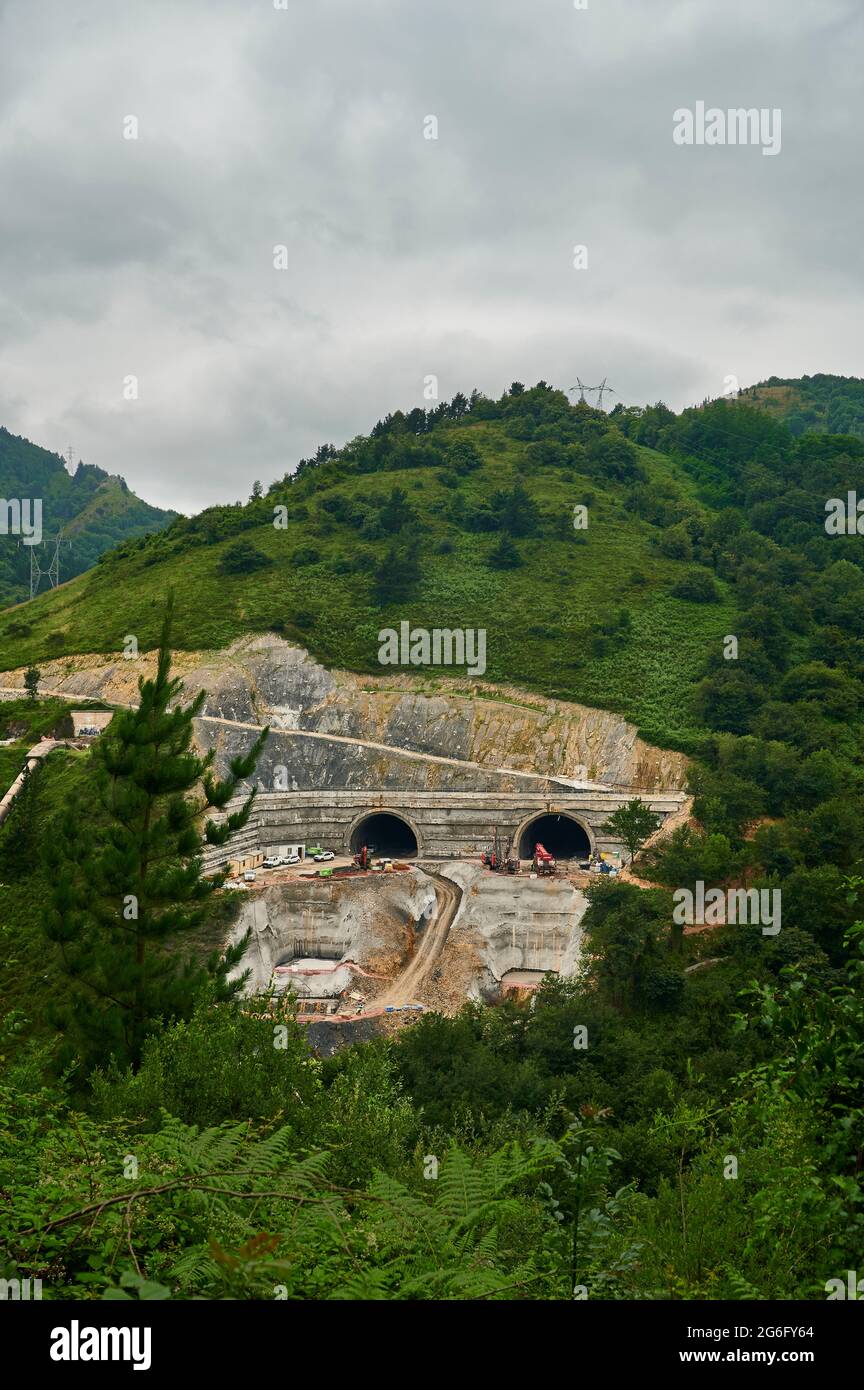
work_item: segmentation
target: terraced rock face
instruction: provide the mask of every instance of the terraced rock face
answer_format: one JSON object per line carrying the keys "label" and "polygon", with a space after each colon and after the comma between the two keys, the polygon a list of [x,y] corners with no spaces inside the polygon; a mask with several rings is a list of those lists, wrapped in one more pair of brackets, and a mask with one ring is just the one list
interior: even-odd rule
{"label": "terraced rock face", "polygon": [[[269,987],[277,968],[304,957],[318,957],[335,962],[352,961],[385,983],[398,972],[407,948],[409,928],[421,929],[434,913],[436,901],[433,883],[419,870],[388,877],[341,881],[301,880],[246,893],[228,940],[234,945],[251,929],[250,943],[234,975],[252,971],[244,992],[253,995]],[[278,987],[298,982],[276,977]],[[359,978],[365,994],[370,990],[370,982]],[[372,993],[383,986],[372,984]]]}
{"label": "terraced rock face", "polygon": [[[364,786],[413,785],[434,789],[449,777],[446,760],[469,763],[494,775],[506,770],[650,790],[676,790],[686,783],[686,759],[681,754],[652,747],[639,739],[635,727],[617,715],[571,703],[546,700],[518,689],[456,679],[400,674],[372,677],[324,669],[304,650],[269,634],[240,640],[222,652],[177,653],[174,666],[190,697],[205,688],[208,695],[197,733],[203,746],[237,741],[220,720],[313,735],[308,741],[288,737],[274,741],[270,761],[278,761],[280,747],[303,773],[297,785]],[[136,701],[138,676],[152,674],[155,662],[152,652],[133,661],[92,656],[67,658],[42,664],[42,688],[119,703]],[[431,760],[409,767],[401,756],[393,766],[391,749],[428,755]],[[2,685],[23,688],[24,668],[4,675]]]}
{"label": "terraced rock face", "polygon": [[479,969],[469,989],[470,997],[497,996],[503,978],[509,971],[550,972],[570,977],[578,972],[582,934],[581,921],[589,905],[584,893],[567,879],[514,878],[492,874],[470,863],[453,863],[441,870],[462,888],[462,897],[451,935],[470,932],[478,945]]}
{"label": "terraced rock face", "polygon": [[[461,895],[449,928],[436,895],[434,879],[419,869],[395,875],[337,881],[297,880],[246,893],[228,939],[233,945],[251,930],[250,944],[235,974],[250,970],[244,993],[255,996],[273,986],[278,991],[293,988],[299,996],[336,996],[353,987],[371,1008],[383,1003],[405,1004],[416,1000],[445,1012],[456,1012],[466,999],[497,998],[504,978],[511,971],[573,975],[578,971],[582,934],[581,921],[588,904],[583,892],[567,880],[499,877],[468,862],[452,862],[442,868],[442,876],[458,885]],[[425,934],[443,932],[431,964],[421,970]]]}

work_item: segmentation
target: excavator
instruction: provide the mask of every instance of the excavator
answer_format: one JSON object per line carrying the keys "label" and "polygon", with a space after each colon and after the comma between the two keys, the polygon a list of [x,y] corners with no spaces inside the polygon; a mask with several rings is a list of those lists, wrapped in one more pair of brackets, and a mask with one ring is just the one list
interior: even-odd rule
{"label": "excavator", "polygon": [[353,856],[353,862],[354,866],[362,870],[369,870],[371,867],[371,856],[375,847],[364,844]]}
{"label": "excavator", "polygon": [[551,876],[557,872],[557,860],[540,842],[536,842],[533,863],[533,869],[539,876]]}

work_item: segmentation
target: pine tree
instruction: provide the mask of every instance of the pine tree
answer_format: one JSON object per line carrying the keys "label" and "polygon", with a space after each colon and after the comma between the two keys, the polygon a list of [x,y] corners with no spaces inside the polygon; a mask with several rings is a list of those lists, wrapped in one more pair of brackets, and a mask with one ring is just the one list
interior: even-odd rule
{"label": "pine tree", "polygon": [[24,686],[27,691],[30,700],[35,701],[38,694],[38,689],[41,673],[36,667],[31,665],[27,670],[24,677]]}
{"label": "pine tree", "polygon": [[523,561],[519,550],[508,535],[503,535],[499,541],[490,552],[487,558],[487,564],[494,569],[513,569],[522,565]]}
{"label": "pine tree", "polygon": [[[170,675],[173,594],[166,605],[155,679],[139,681],[139,708],[117,713],[94,749],[95,773],[90,805],[73,804],[52,835],[48,858],[54,884],[42,928],[56,947],[59,965],[68,982],[63,1002],[55,1009],[52,1021],[67,1034],[69,1047],[88,1068],[110,1060],[137,1066],[145,1039],[167,1019],[188,1018],[205,989],[216,1001],[234,997],[246,977],[229,983],[228,973],[242,956],[247,940],[201,965],[184,950],[184,939],[212,915],[211,895],[223,880],[202,878],[201,819],[208,810],[225,807],[242,779],[251,777],[268,731],[264,730],[245,757],[232,759],[228,778],[219,781],[212,773],[213,749],[201,758],[192,747],[193,721],[206,699],[203,690],[185,709],[177,702],[183,683]],[[208,819],[202,830],[208,844],[222,844],[248,821],[255,792],[219,826]]]}

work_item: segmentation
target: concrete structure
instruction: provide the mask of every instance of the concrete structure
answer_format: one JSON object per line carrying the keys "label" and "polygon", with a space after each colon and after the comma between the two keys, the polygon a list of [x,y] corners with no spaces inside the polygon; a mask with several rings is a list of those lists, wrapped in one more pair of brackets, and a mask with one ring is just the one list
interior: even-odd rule
{"label": "concrete structure", "polygon": [[62,746],[62,742],[48,737],[43,737],[40,743],[31,748],[25,756],[24,763],[21,771],[12,783],[0,801],[0,824],[4,821],[8,815],[13,802],[23,787],[27,776],[33,772],[43,758],[47,756],[55,747]]}
{"label": "concrete structure", "polygon": [[71,710],[70,715],[73,725],[73,736],[82,736],[86,730],[94,729],[101,733],[113,719],[114,710],[103,711],[91,710]]}
{"label": "concrete structure", "polygon": [[[405,830],[406,843],[397,851],[425,860],[448,860],[478,855],[491,841],[496,827],[500,841],[514,844],[525,859],[533,852],[533,834],[547,841],[557,828],[565,848],[556,851],[564,858],[581,858],[594,851],[618,851],[621,844],[601,829],[612,812],[640,793],[636,790],[571,789],[556,785],[539,792],[531,781],[524,791],[387,791],[332,790],[275,792],[259,790],[250,823],[226,845],[205,851],[208,869],[265,845],[301,839],[308,843],[319,843],[339,853],[349,854],[370,839],[380,854],[397,847],[382,842],[382,830],[391,831],[390,819]],[[686,799],[684,792],[644,793],[641,799],[664,819],[680,811]],[[225,809],[228,813],[240,805],[240,798]],[[386,825],[375,817],[389,817]]]}

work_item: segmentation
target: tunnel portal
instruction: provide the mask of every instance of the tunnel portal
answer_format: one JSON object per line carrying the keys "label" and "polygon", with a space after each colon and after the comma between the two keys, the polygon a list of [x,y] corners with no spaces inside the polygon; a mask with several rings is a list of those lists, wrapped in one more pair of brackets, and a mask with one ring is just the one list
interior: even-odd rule
{"label": "tunnel portal", "polygon": [[377,857],[404,858],[416,856],[418,852],[417,838],[409,823],[397,815],[387,812],[370,813],[356,825],[351,836],[351,852],[356,853],[366,844]]}
{"label": "tunnel portal", "polygon": [[590,856],[591,848],[588,834],[576,820],[565,814],[544,814],[536,817],[523,829],[519,841],[518,851],[520,859],[532,859],[538,840],[555,857],[562,860],[586,859]]}

